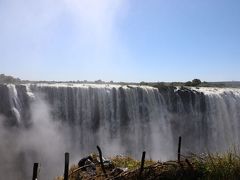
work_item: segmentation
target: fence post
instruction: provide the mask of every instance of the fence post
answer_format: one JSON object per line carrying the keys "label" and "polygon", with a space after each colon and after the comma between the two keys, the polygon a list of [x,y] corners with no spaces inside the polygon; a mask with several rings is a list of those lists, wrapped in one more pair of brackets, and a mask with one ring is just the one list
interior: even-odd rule
{"label": "fence post", "polygon": [[178,163],[180,163],[181,151],[181,136],[179,136],[178,147]]}
{"label": "fence post", "polygon": [[64,174],[64,180],[68,180],[69,166],[69,154],[67,151],[65,154],[65,161]]}
{"label": "fence post", "polygon": [[36,180],[38,175],[38,163],[34,163],[33,169],[33,173],[32,180]]}
{"label": "fence post", "polygon": [[145,156],[146,152],[144,150],[142,154],[141,165],[139,173],[139,179],[143,178],[141,177],[142,175],[143,170],[144,170]]}
{"label": "fence post", "polygon": [[100,161],[102,170],[106,178],[108,177],[106,173],[106,172],[103,162],[102,156],[102,152],[99,146],[97,146],[97,147],[99,154]]}

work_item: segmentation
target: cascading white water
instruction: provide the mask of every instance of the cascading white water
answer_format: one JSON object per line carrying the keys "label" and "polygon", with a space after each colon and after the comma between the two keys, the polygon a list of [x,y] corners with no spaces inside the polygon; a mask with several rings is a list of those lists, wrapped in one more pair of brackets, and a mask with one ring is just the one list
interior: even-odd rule
{"label": "cascading white water", "polygon": [[126,153],[137,157],[142,150],[148,151],[152,158],[163,159],[169,158],[173,156],[168,149],[172,149],[172,136],[170,124],[167,115],[167,107],[164,99],[157,89],[152,87],[122,86],[88,85],[69,86],[61,85],[56,86],[42,85],[38,85],[31,88],[35,91],[43,93],[48,101],[54,109],[53,112],[55,118],[60,119],[71,126],[72,131],[71,134],[72,145],[82,153],[94,152],[97,144],[102,145],[108,154]]}
{"label": "cascading white water", "polygon": [[[14,136],[9,138],[9,143],[11,148],[18,147],[14,152],[18,158],[23,151],[29,151],[32,159],[27,165],[32,164],[37,159],[43,159],[44,156],[48,157],[48,153],[63,154],[65,150],[70,152],[73,158],[88,154],[96,150],[96,145],[100,145],[106,155],[121,154],[127,154],[139,158],[144,149],[147,153],[147,157],[155,159],[164,160],[176,158],[177,140],[180,135],[183,137],[183,153],[189,152],[200,153],[208,151],[213,152],[219,152],[226,151],[234,145],[238,146],[240,139],[240,133],[238,130],[240,126],[240,89],[220,88],[197,88],[183,89],[179,88],[175,89],[171,88],[161,89],[145,86],[96,85],[90,84],[29,84],[27,85],[4,85],[0,86],[0,98],[3,100],[0,103],[0,118],[3,125],[1,127],[6,131],[14,134]],[[42,160],[45,164],[58,164],[59,160],[49,158],[48,160]],[[32,141],[28,141],[29,133],[22,133],[31,131],[33,128]],[[21,138],[21,145],[11,138]],[[26,149],[22,150],[22,144],[28,144]],[[36,141],[39,146],[30,143]],[[46,174],[50,174],[50,170],[45,170]],[[56,138],[56,142],[50,139]],[[40,149],[43,145],[45,149]],[[52,169],[51,167],[51,172],[56,172]],[[22,176],[26,177],[26,172]],[[52,142],[50,144],[43,142]],[[20,155],[15,152],[21,152]],[[7,136],[5,132],[4,138]]]}
{"label": "cascading white water", "polygon": [[[199,91],[203,92],[205,96],[206,102],[206,107],[205,124],[207,131],[207,135],[206,137],[208,142],[207,147],[209,151],[217,151],[224,152],[222,151],[232,150],[239,147],[240,139],[240,134],[239,130],[240,126],[240,89],[232,89],[224,88],[226,89],[208,88],[201,88]],[[203,133],[203,137],[205,136]]]}
{"label": "cascading white water", "polygon": [[18,97],[18,93],[16,89],[15,85],[10,84],[9,86],[8,84],[9,94],[9,98],[11,99],[9,99],[11,107],[11,109],[15,116],[18,124],[20,124],[21,118],[20,112],[21,110],[21,104]]}

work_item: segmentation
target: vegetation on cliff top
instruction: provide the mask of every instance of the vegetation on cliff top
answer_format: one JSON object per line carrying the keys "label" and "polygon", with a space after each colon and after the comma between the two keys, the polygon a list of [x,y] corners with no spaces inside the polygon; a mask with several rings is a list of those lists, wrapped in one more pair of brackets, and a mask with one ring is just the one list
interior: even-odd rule
{"label": "vegetation on cliff top", "polygon": [[3,83],[11,83],[15,84],[16,83],[20,83],[21,81],[21,79],[12,77],[13,76],[7,76],[3,74],[0,74],[0,84]]}
{"label": "vegetation on cliff top", "polygon": [[143,81],[139,83],[133,82],[119,82],[109,81],[109,82],[101,80],[101,79],[94,81],[89,81],[85,80],[81,81],[80,80],[72,81],[46,81],[44,80],[38,81],[22,80],[18,78],[12,77],[14,76],[9,76],[2,74],[0,74],[0,84],[7,83],[13,84],[17,84],[22,83],[22,84],[27,83],[42,83],[51,84],[58,83],[83,84],[88,84],[86,83],[93,84],[113,84],[125,86],[126,85],[145,85],[160,88],[158,87],[165,88],[179,86],[198,87],[234,87],[239,88],[240,86],[240,81],[236,81],[216,82],[210,82],[202,81],[199,79],[193,79],[192,81],[182,82],[145,82]]}

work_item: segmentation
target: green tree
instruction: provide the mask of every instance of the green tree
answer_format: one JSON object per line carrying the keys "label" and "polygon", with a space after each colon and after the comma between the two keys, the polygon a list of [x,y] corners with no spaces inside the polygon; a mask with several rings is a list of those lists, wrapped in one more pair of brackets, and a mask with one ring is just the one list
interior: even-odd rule
{"label": "green tree", "polygon": [[197,86],[201,84],[201,80],[199,79],[193,79],[192,82],[192,86]]}

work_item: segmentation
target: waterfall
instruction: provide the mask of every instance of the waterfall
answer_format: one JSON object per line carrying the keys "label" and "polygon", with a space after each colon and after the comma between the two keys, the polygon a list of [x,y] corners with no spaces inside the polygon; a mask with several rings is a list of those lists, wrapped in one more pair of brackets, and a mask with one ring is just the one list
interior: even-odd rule
{"label": "waterfall", "polygon": [[[10,148],[9,154],[14,154],[11,161],[5,158],[6,163],[10,164],[15,161],[30,167],[34,161],[39,160],[50,169],[45,169],[45,174],[52,173],[53,176],[62,171],[53,165],[58,164],[62,157],[57,157],[51,154],[60,155],[69,150],[73,158],[77,161],[80,156],[96,151],[96,145],[100,145],[106,155],[123,154],[129,155],[140,159],[141,153],[145,149],[148,158],[163,160],[176,159],[176,153],[178,136],[182,136],[182,147],[183,153],[223,152],[234,146],[238,147],[240,140],[240,134],[238,130],[240,126],[240,89],[222,88],[183,88],[167,87],[157,88],[146,86],[127,85],[129,86],[98,84],[35,84],[13,85],[0,85],[0,125],[1,130],[0,139],[9,140],[0,146],[1,154],[8,150],[4,147]],[[26,177],[27,172],[21,175]],[[9,170],[6,165],[5,170]]]}
{"label": "waterfall", "polygon": [[69,86],[61,85],[57,86],[41,85],[32,86],[33,91],[44,94],[50,105],[53,109],[53,116],[57,119],[62,121],[71,127],[71,139],[73,147],[80,150],[83,153],[88,153],[95,150],[97,143],[105,147],[107,153],[111,154],[116,153],[121,153],[138,156],[140,151],[144,150],[148,151],[151,156],[159,159],[171,156],[168,149],[172,149],[172,135],[169,121],[166,103],[163,96],[159,93],[158,89],[150,87],[126,86],[91,85]]}

